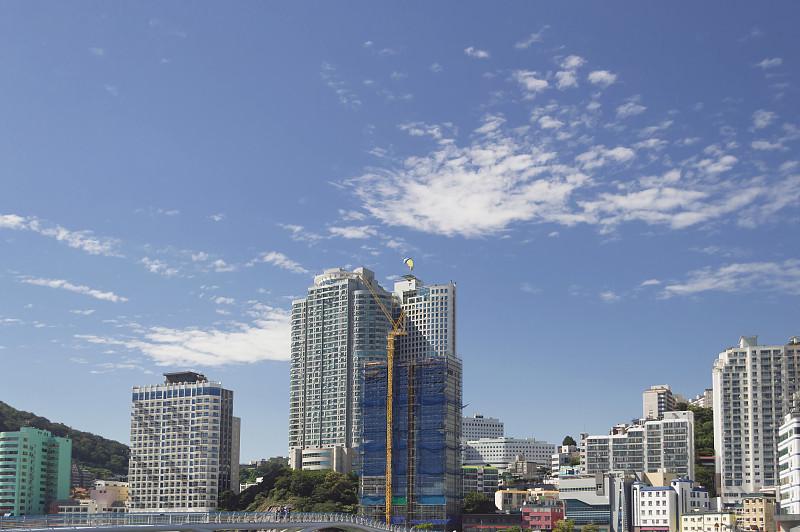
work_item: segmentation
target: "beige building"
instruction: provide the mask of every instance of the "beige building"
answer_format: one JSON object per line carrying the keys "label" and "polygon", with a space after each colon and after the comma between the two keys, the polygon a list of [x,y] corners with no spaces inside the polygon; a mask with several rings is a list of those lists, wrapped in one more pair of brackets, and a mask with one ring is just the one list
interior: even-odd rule
{"label": "beige building", "polygon": [[735,530],[736,518],[734,514],[729,512],[695,512],[685,514],[681,516],[681,532],[732,532]]}
{"label": "beige building", "polygon": [[775,498],[772,494],[758,493],[744,495],[740,504],[736,506],[736,510],[737,518],[740,530],[757,530],[769,532],[775,532],[776,529],[774,517],[775,511]]}

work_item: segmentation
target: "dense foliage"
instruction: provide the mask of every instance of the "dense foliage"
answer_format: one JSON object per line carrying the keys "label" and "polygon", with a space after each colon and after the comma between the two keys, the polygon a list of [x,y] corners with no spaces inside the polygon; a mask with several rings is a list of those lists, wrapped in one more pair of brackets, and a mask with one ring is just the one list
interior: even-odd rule
{"label": "dense foliage", "polygon": [[695,481],[700,484],[709,491],[709,497],[715,497],[715,489],[714,478],[715,472],[714,468],[705,467],[700,465],[699,460],[699,456],[714,456],[714,442],[713,409],[693,406],[686,403],[677,403],[676,410],[684,411],[688,410],[693,412],[694,416],[695,444]]}
{"label": "dense foliage", "polygon": [[570,435],[566,435],[562,442],[562,445],[567,446],[576,446],[577,444],[575,440]]}
{"label": "dense foliage", "polygon": [[333,471],[319,471],[293,470],[283,466],[270,469],[263,476],[262,482],[245,490],[237,495],[231,492],[225,492],[220,495],[219,509],[231,511],[271,511],[282,506],[290,506],[294,512],[320,512],[357,513],[358,503],[358,476],[354,473],[341,474]]}
{"label": "dense foliage", "polygon": [[485,494],[476,492],[470,492],[465,495],[462,504],[463,513],[468,514],[484,514],[495,513],[497,509],[494,502],[489,499]]}
{"label": "dense foliage", "polygon": [[0,401],[0,432],[9,431],[17,431],[22,427],[30,427],[48,431],[54,436],[72,439],[72,458],[97,474],[102,475],[104,471],[120,475],[127,475],[130,451],[127,445],[89,433],[76,430],[60,423],[52,423],[47,419],[28,412],[18,410]]}

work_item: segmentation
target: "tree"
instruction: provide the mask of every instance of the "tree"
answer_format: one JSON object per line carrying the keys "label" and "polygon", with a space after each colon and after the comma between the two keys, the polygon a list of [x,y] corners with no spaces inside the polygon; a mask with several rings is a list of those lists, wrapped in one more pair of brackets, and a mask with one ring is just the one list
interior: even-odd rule
{"label": "tree", "polygon": [[557,521],[554,525],[553,532],[574,532],[574,520],[570,519],[568,520],[561,520]]}
{"label": "tree", "polygon": [[590,522],[581,528],[581,532],[599,532],[599,527],[594,522]]}
{"label": "tree", "polygon": [[563,440],[562,445],[567,446],[577,446],[577,444],[575,440],[569,435],[567,435]]}
{"label": "tree", "polygon": [[489,499],[485,494],[476,492],[471,492],[464,496],[463,502],[462,504],[463,512],[467,514],[479,514],[494,513],[496,509],[494,502]]}

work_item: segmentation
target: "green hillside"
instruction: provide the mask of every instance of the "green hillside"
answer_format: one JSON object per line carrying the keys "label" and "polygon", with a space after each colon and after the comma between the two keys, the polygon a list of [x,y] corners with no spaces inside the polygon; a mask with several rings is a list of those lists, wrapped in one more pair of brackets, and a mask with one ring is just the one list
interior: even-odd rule
{"label": "green hillside", "polygon": [[32,413],[18,410],[0,400],[0,432],[7,431],[16,431],[25,426],[48,431],[55,436],[68,438],[72,440],[72,458],[86,467],[93,469],[103,469],[119,475],[127,475],[130,451],[127,445],[90,433],[77,430],[60,423],[54,423],[43,417],[38,416]]}

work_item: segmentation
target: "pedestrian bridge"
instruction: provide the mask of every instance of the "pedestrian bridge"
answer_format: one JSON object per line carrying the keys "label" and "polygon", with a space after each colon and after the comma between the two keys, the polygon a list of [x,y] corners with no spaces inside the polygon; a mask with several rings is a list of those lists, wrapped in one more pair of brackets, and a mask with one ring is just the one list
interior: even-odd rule
{"label": "pedestrian bridge", "polygon": [[281,515],[273,512],[199,512],[195,513],[109,513],[88,515],[79,513],[36,516],[0,517],[0,531],[50,532],[206,532],[232,530],[270,530],[292,532],[311,532],[316,530],[333,528],[355,532],[410,532],[410,528],[387,524],[351,514],[329,513],[292,513],[288,515]]}

